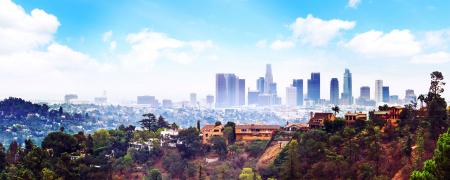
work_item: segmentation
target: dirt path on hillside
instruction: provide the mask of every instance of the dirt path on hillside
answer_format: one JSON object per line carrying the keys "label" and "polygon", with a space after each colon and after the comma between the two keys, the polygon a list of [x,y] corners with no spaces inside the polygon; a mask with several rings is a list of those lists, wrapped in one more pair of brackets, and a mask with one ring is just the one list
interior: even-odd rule
{"label": "dirt path on hillside", "polygon": [[257,169],[268,167],[276,158],[283,148],[287,145],[289,141],[275,141],[277,142],[272,142],[270,148],[269,146],[261,156],[258,161],[256,165],[256,169],[259,170]]}

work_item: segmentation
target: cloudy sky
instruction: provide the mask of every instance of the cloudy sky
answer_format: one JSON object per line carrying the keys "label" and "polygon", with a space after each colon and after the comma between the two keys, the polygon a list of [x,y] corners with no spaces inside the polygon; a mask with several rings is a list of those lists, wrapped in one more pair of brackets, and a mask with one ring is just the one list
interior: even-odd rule
{"label": "cloudy sky", "polygon": [[[93,2],[88,0],[70,1],[34,0],[0,0],[0,92],[0,97],[15,96],[30,99],[61,99],[65,93],[77,93],[81,99],[89,100],[106,90],[110,99],[116,102],[135,99],[137,95],[154,95],[161,99],[187,100],[190,92],[196,92],[201,97],[215,92],[215,72],[234,73],[247,80],[247,87],[255,90],[256,78],[264,75],[265,63],[272,63],[274,79],[279,85],[279,94],[284,97],[286,88],[294,78],[308,78],[311,72],[321,72],[321,98],[329,98],[329,85],[331,77],[338,77],[342,86],[342,78],[345,68],[349,68],[353,74],[353,91],[355,97],[359,96],[359,87],[365,85],[373,87],[376,79],[382,79],[391,89],[391,93],[403,97],[405,89],[411,88],[420,93],[426,92],[429,85],[429,73],[435,70],[443,71],[445,77],[450,77],[450,33],[449,14],[450,1],[439,0],[327,0],[277,1],[237,0],[149,1],[101,0]],[[449,97],[450,90],[444,94]]]}

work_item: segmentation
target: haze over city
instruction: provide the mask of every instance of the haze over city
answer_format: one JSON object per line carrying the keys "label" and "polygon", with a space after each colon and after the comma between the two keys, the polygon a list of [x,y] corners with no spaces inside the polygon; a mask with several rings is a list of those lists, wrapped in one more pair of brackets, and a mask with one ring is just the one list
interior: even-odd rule
{"label": "haze over city", "polygon": [[3,84],[0,97],[14,96],[34,100],[61,100],[65,94],[76,93],[80,99],[91,100],[106,91],[110,101],[117,103],[136,99],[138,95],[153,95],[160,99],[188,100],[190,93],[197,93],[200,98],[210,94],[215,95],[215,73],[234,73],[246,80],[246,88],[256,89],[256,79],[265,75],[265,64],[272,64],[273,80],[278,83],[278,91],[284,99],[285,88],[291,84],[293,79],[308,79],[311,72],[321,72],[321,98],[328,99],[330,80],[336,76],[342,84],[345,67],[353,73],[353,93],[358,94],[360,86],[369,86],[373,89],[378,78],[391,87],[390,92],[403,97],[406,89],[414,89],[418,95],[427,91],[429,72],[436,70],[448,73],[450,57],[449,51],[450,31],[445,21],[449,18],[447,1],[367,1],[361,0],[320,2],[316,1],[301,1],[286,3],[275,1],[214,1],[176,2],[162,1],[146,2],[108,1],[86,2],[20,1],[1,0],[0,5],[0,79]]}

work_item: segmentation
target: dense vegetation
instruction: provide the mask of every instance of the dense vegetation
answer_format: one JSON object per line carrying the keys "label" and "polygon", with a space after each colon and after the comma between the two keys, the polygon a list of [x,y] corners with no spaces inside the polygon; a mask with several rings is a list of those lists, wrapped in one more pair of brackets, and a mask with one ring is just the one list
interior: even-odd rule
{"label": "dense vegetation", "polygon": [[[100,129],[91,134],[80,132],[76,134],[67,134],[62,127],[60,131],[49,133],[38,147],[29,139],[22,148],[15,140],[6,148],[0,144],[0,179],[119,179],[142,178],[151,180],[168,179],[240,179],[244,180],[263,179],[389,179],[394,178],[409,179],[448,179],[450,170],[450,134],[448,130],[447,105],[445,100],[441,95],[443,91],[443,75],[439,72],[432,72],[429,93],[418,97],[421,103],[419,108],[416,103],[406,105],[400,115],[400,120],[394,125],[381,119],[357,120],[351,125],[347,125],[344,119],[339,119],[325,123],[324,129],[315,129],[288,135],[281,131],[277,132],[270,141],[256,141],[245,143],[236,141],[235,123],[229,122],[224,125],[224,137],[212,137],[211,144],[201,144],[200,123],[195,127],[179,130],[175,147],[169,147],[161,134],[165,129],[178,129],[176,123],[170,124],[161,116],[157,117],[153,114],[145,114],[140,122],[141,129],[131,126],[122,126],[112,130]],[[267,148],[277,141],[289,141],[276,155],[274,159],[268,166],[257,166],[258,161]],[[16,108],[27,108],[29,112],[50,112],[43,105],[39,107],[23,101]],[[8,106],[17,106],[11,104],[1,105],[2,111],[9,112],[15,116],[21,116],[27,113],[6,108]],[[218,158],[217,162],[205,163],[205,159],[213,159]],[[388,110],[389,106],[380,106],[378,110]],[[339,107],[334,106],[332,111],[339,113]],[[219,121],[215,125],[222,125]]]}

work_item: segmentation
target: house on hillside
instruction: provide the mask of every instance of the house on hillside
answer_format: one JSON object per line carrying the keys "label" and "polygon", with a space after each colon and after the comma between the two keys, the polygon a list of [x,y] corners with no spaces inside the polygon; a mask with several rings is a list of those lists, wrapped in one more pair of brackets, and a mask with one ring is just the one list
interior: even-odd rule
{"label": "house on hillside", "polygon": [[245,141],[264,140],[270,140],[275,132],[281,128],[279,125],[271,125],[253,124],[250,124],[246,125],[236,125],[235,131],[236,135],[236,140],[239,141]]}
{"label": "house on hillside", "polygon": [[394,107],[390,107],[386,110],[382,111],[371,111],[369,114],[370,118],[373,119],[382,120],[386,121],[387,124],[394,126],[394,127],[398,125],[398,120],[400,120],[400,115],[401,113],[404,109],[404,107],[398,106],[392,106]]}
{"label": "house on hillside", "polygon": [[176,144],[178,144],[181,142],[178,142],[178,129],[165,129],[165,130],[160,132],[160,139],[161,147],[165,146],[166,147],[176,147]]}
{"label": "house on hillside", "polygon": [[308,123],[310,128],[313,129],[323,129],[325,121],[332,121],[336,120],[336,116],[332,113],[311,113],[311,118]]}
{"label": "house on hillside", "polygon": [[285,132],[290,133],[294,133],[298,131],[302,131],[304,132],[309,130],[309,125],[305,123],[287,123],[287,124],[283,129]]}
{"label": "house on hillside", "polygon": [[348,112],[344,115],[345,119],[346,126],[350,126],[354,124],[356,120],[362,120],[366,121],[367,119],[367,114],[360,112],[351,113],[353,112]]}
{"label": "house on hillside", "polygon": [[219,136],[223,137],[223,133],[224,127],[223,125],[214,126],[216,125],[206,125],[201,129],[202,143],[205,144],[209,144],[211,137],[215,136]]}

